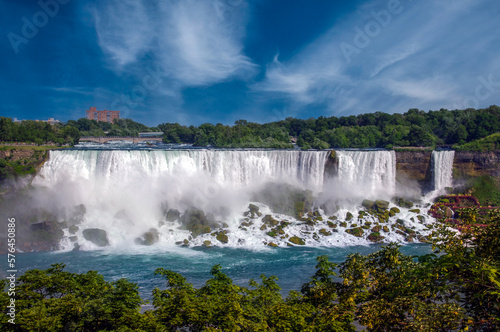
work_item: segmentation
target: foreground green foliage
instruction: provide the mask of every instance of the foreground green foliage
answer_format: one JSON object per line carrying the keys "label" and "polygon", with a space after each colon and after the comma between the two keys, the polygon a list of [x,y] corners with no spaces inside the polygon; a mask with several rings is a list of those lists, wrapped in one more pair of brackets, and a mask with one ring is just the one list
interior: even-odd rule
{"label": "foreground green foliage", "polygon": [[[45,271],[35,270],[28,271],[20,277],[16,289],[16,310],[15,325],[8,322],[9,317],[3,314],[0,320],[2,331],[81,331],[115,330],[124,327],[139,328],[141,323],[146,318],[139,314],[139,306],[142,302],[139,296],[137,285],[124,279],[113,282],[106,282],[103,277],[93,270],[83,274],[77,274],[64,271],[64,264],[55,264]],[[6,309],[9,299],[6,293],[2,293],[0,300],[2,307]]]}
{"label": "foreground green foliage", "polygon": [[[500,214],[491,212],[488,228],[464,227],[460,234],[441,225],[435,228],[435,253],[416,257],[402,255],[397,244],[391,244],[370,255],[352,254],[341,264],[334,264],[325,256],[318,257],[315,273],[299,292],[291,292],[285,300],[281,296],[276,277],[261,276],[261,282],[250,281],[249,288],[235,285],[218,264],[211,269],[212,277],[198,290],[179,273],[161,268],[154,273],[166,279],[166,289],[154,289],[152,302],[154,309],[139,313],[141,301],[137,285],[124,279],[108,283],[93,270],[81,275],[64,271],[64,265],[57,264],[46,270],[30,270],[20,277],[16,289],[16,326],[9,323],[6,309],[0,319],[0,330],[8,331],[196,331],[356,331],[355,323],[362,325],[368,331],[498,331],[500,327]],[[0,293],[0,305],[5,309],[9,300],[8,294]]]}

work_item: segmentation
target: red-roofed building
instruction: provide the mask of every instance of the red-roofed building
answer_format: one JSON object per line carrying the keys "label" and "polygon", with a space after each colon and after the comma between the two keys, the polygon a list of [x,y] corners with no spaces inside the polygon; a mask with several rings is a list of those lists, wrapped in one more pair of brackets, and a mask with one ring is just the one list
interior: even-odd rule
{"label": "red-roofed building", "polygon": [[120,111],[109,111],[107,110],[99,111],[95,108],[97,107],[90,107],[90,109],[86,111],[86,118],[90,120],[102,121],[103,122],[113,123],[114,120],[120,118]]}

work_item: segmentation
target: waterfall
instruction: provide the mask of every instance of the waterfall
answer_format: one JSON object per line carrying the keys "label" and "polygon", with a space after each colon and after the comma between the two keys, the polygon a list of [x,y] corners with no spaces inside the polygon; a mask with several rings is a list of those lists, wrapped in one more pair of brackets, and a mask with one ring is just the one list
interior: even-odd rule
{"label": "waterfall", "polygon": [[[110,248],[120,251],[143,246],[146,238],[154,242],[157,248],[164,248],[188,241],[189,245],[200,246],[207,242],[220,246],[218,234],[224,229],[229,246],[262,247],[272,243],[288,247],[288,239],[292,237],[304,238],[309,245],[343,245],[349,243],[366,243],[367,232],[360,239],[342,232],[332,232],[327,217],[333,214],[341,221],[348,215],[344,202],[360,204],[359,199],[388,199],[395,192],[395,153],[391,151],[336,151],[338,176],[325,180],[325,169],[331,151],[225,150],[206,149],[164,150],[103,150],[73,149],[50,151],[50,157],[33,181],[35,203],[65,225],[62,246],[69,251],[78,245],[81,250],[97,250],[100,243],[90,237],[106,235]],[[317,225],[295,218],[295,209],[301,209],[301,204],[318,208]],[[193,227],[209,226],[209,230],[193,235]],[[400,236],[392,233],[384,235],[389,239]],[[374,222],[373,216],[367,216],[367,221]],[[286,211],[287,216],[277,211]],[[303,189],[312,191],[312,195]]]}
{"label": "waterfall", "polygon": [[79,229],[76,234],[79,242],[89,246],[82,238],[84,229],[96,228],[104,230],[113,246],[127,246],[149,229],[159,229],[164,243],[172,244],[189,236],[180,224],[165,223],[167,212],[174,209],[182,213],[194,207],[201,210],[213,220],[237,227],[242,210],[246,209],[254,194],[265,188],[273,188],[274,183],[291,185],[297,188],[318,192],[322,190],[325,164],[331,151],[216,150],[202,149],[178,150],[87,150],[75,149],[50,151],[50,157],[33,181],[37,194],[38,205],[58,216],[58,220],[67,221],[68,226],[74,223],[70,220],[78,220],[78,211],[84,210],[84,219],[77,222]]}
{"label": "waterfall", "polygon": [[262,181],[282,181],[300,186],[317,192],[322,189],[325,164],[329,151],[300,151],[232,150],[79,150],[50,151],[50,158],[34,181],[35,185],[50,186],[63,179],[67,181],[74,181],[78,179],[96,179],[108,185],[113,185],[120,182],[136,179],[143,181],[151,181],[168,176],[209,178],[221,185],[229,185],[239,187]]}
{"label": "waterfall", "polygon": [[339,164],[338,172],[338,176],[340,183],[351,191],[359,191],[359,196],[370,197],[376,197],[377,195],[392,196],[395,191],[395,185],[396,163],[394,151],[337,151],[337,156]]}
{"label": "waterfall", "polygon": [[432,164],[433,180],[434,190],[439,191],[443,191],[447,187],[452,187],[452,173],[454,156],[455,152],[453,151],[432,151]]}

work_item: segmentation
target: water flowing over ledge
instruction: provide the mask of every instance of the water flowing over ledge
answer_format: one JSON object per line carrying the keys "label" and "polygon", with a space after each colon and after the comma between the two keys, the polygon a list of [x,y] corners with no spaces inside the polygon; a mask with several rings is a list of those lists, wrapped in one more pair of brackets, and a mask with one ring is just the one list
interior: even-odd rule
{"label": "water flowing over ledge", "polygon": [[432,159],[433,169],[432,167],[433,175],[433,180],[434,190],[440,192],[444,191],[445,188],[453,186],[452,175],[452,171],[455,151],[451,150],[452,151],[432,151]]}
{"label": "water flowing over ledge", "polygon": [[61,151],[51,151],[50,158],[32,183],[38,190],[38,203],[49,210],[68,226],[61,246],[67,249],[91,250],[106,247],[118,249],[152,246],[160,250],[181,244],[192,246],[211,245],[252,248],[274,245],[285,247],[289,245],[328,246],[364,245],[374,241],[416,241],[434,219],[426,215],[426,208],[412,210],[397,207],[388,201],[372,203],[369,208],[373,212],[357,215],[363,199],[390,199],[396,192],[396,159],[394,151],[373,150],[369,151],[311,151],[185,149],[157,150],[100,150],[74,149]]}
{"label": "water flowing over ledge", "polygon": [[396,186],[396,159],[394,151],[338,151],[337,156],[339,163],[338,179],[346,186],[356,186],[363,189],[364,193],[368,192],[371,195],[386,195],[390,196],[394,195]]}
{"label": "water flowing over ledge", "polygon": [[150,180],[164,176],[203,176],[212,178],[219,184],[229,184],[240,187],[264,180],[273,181],[282,181],[301,185],[316,192],[322,189],[325,166],[329,151],[300,151],[214,150],[67,150],[65,151],[51,151],[50,159],[34,182],[35,185],[41,185],[50,186],[58,182],[63,177],[67,180],[75,180],[79,178],[92,179],[98,178],[111,185],[113,181],[126,181],[138,177]]}

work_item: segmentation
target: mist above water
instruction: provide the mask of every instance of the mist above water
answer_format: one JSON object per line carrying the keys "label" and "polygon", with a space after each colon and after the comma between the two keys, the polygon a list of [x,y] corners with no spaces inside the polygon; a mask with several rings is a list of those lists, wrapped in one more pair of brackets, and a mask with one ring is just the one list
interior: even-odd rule
{"label": "mist above water", "polygon": [[[95,249],[93,245],[82,239],[82,229],[98,228],[106,231],[112,247],[127,247],[139,236],[149,229],[159,229],[160,243],[165,246],[170,246],[189,237],[189,231],[184,229],[181,220],[169,221],[164,220],[168,211],[174,209],[182,213],[193,208],[201,210],[220,225],[224,224],[231,230],[229,245],[237,243],[252,246],[261,245],[267,241],[259,230],[242,232],[240,225],[243,213],[254,199],[263,191],[276,191],[274,198],[283,194],[283,188],[295,188],[299,191],[309,190],[315,198],[315,205],[321,213],[337,214],[341,220],[349,209],[355,209],[363,199],[390,199],[396,192],[396,164],[394,151],[336,151],[337,164],[334,171],[327,169],[331,151],[226,150],[207,149],[149,150],[100,150],[77,149],[50,151],[50,158],[33,181],[35,188],[33,195],[35,203],[54,214],[61,221],[73,220],[76,206],[84,206],[86,211],[76,234],[82,249]],[[340,239],[351,236],[340,232],[324,243],[316,239],[317,245],[366,244],[366,239]],[[281,218],[297,223],[297,229],[289,234],[305,237],[303,226],[291,216],[282,215]],[[254,202],[264,214],[275,214],[265,201]],[[202,244],[208,235],[191,240],[195,244]]]}

